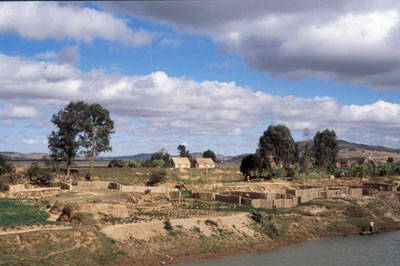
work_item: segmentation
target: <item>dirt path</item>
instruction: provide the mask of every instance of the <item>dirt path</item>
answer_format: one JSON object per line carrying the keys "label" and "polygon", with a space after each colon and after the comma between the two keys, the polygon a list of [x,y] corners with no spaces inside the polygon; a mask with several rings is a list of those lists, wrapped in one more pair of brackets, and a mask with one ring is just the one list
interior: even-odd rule
{"label": "dirt path", "polygon": [[72,227],[55,227],[51,228],[38,228],[34,229],[18,230],[2,232],[0,232],[0,235],[4,235],[15,234],[25,233],[39,231],[48,231],[59,230],[63,230],[72,229]]}

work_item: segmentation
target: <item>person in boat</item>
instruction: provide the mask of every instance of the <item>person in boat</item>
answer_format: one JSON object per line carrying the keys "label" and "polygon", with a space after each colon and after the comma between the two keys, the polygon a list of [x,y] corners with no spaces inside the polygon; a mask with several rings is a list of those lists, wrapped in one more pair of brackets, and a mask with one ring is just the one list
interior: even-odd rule
{"label": "person in boat", "polygon": [[375,226],[373,221],[371,221],[370,224],[370,233],[374,233],[375,231]]}

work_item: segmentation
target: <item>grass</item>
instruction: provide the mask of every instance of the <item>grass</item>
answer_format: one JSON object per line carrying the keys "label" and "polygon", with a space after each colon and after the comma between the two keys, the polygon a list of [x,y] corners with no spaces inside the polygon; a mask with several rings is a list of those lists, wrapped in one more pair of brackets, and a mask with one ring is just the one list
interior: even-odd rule
{"label": "grass", "polygon": [[38,206],[24,202],[20,200],[14,199],[0,199],[0,227],[5,228],[11,228],[19,226],[40,225],[48,224],[52,224],[53,222],[46,221],[49,215],[47,212],[40,210]]}

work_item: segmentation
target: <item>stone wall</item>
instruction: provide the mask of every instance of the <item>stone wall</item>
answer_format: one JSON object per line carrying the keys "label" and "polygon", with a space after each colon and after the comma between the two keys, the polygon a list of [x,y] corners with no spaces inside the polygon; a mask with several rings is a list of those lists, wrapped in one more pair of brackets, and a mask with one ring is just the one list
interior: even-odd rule
{"label": "stone wall", "polygon": [[216,194],[215,196],[215,200],[217,201],[229,203],[233,203],[236,204],[241,205],[241,196],[233,195],[228,195]]}
{"label": "stone wall", "polygon": [[23,184],[19,184],[15,185],[9,185],[9,192],[12,193],[16,193],[22,191],[26,190],[25,189],[25,185]]}
{"label": "stone wall", "polygon": [[78,188],[85,188],[102,189],[108,189],[111,182],[109,181],[78,181]]}

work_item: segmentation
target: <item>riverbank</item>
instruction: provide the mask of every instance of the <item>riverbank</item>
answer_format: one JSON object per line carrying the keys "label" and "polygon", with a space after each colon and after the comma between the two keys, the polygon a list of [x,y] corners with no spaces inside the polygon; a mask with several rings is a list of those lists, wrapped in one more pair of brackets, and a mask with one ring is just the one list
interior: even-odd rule
{"label": "riverbank", "polygon": [[[192,224],[193,228],[183,227],[171,220],[174,230],[160,237],[140,241],[134,240],[126,240],[122,249],[126,254],[126,258],[118,263],[125,265],[154,265],[179,263],[187,261],[212,258],[221,256],[260,252],[280,248],[287,245],[303,241],[332,236],[348,236],[358,234],[363,228],[367,229],[369,223],[372,219],[380,232],[400,230],[400,202],[395,194],[387,194],[358,200],[346,199],[315,200],[289,210],[277,210],[269,212],[249,213],[245,214],[239,224],[248,229],[229,227],[223,219],[212,217],[208,220],[215,221],[213,225],[202,226],[203,221],[197,221],[198,229]],[[204,229],[211,226],[211,234]],[[235,216],[231,218],[227,220],[238,220]]]}

